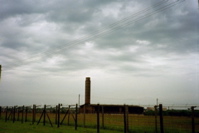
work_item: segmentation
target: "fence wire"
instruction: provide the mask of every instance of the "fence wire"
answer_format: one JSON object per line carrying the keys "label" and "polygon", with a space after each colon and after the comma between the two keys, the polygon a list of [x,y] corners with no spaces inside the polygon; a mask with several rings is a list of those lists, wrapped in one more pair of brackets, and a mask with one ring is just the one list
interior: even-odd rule
{"label": "fence wire", "polygon": [[[115,130],[127,133],[162,133],[161,127],[164,133],[199,133],[199,108],[195,106],[179,108],[179,106],[174,107],[162,106],[162,112],[160,112],[160,106],[156,106],[156,108],[152,107],[145,107],[143,114],[130,114],[127,110],[126,114],[124,113],[106,113],[98,112],[100,115],[98,124],[97,119],[97,112],[89,113],[82,113],[78,112],[80,108],[76,108],[74,105],[60,106],[59,111],[57,107],[48,106],[44,106],[45,108],[39,106],[38,108],[34,104],[33,107],[29,106],[0,107],[0,119],[6,122],[9,121],[25,123],[23,122],[29,122],[32,124],[40,124],[38,123],[49,124],[52,122],[53,127],[58,125],[60,126],[73,126],[89,128],[95,128],[99,127],[100,129],[111,130]],[[43,118],[42,115],[45,116],[46,113],[46,118]],[[162,126],[161,123],[161,114],[162,116]]]}

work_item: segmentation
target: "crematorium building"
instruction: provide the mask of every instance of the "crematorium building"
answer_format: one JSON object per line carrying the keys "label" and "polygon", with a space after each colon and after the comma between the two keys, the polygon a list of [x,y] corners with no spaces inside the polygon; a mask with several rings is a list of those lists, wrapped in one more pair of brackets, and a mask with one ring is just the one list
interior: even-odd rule
{"label": "crematorium building", "polygon": [[[81,105],[80,108],[80,112],[82,113],[86,112],[84,113],[95,113],[98,108],[100,112],[109,113],[116,113],[114,114],[124,113],[124,105],[120,105],[104,104],[100,104],[99,109],[97,104],[92,104],[90,103],[91,99],[91,84],[90,77],[86,77],[85,86],[85,104]],[[142,114],[144,110],[144,108],[140,106],[132,105],[128,105],[128,113],[135,114]]]}

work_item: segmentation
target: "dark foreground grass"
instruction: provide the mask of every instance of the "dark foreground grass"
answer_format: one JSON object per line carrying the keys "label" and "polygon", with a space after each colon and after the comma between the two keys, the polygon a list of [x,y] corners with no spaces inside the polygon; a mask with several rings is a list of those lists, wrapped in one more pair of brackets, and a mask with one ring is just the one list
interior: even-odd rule
{"label": "dark foreground grass", "polygon": [[[11,119],[6,122],[5,123],[4,117],[5,119],[5,114],[1,115],[0,124],[0,133],[95,133],[97,132],[96,127],[96,114],[86,114],[85,123],[85,127],[87,128],[83,128],[84,122],[84,115],[82,114],[78,114],[78,126],[77,132],[74,128],[74,121],[72,117],[73,116],[68,117],[64,121],[60,128],[57,128],[55,124],[55,114],[51,114],[49,113],[50,118],[53,123],[54,127],[50,127],[48,120],[47,121],[46,126],[43,126],[42,120],[39,125],[34,124],[34,125],[31,124],[31,120],[32,118],[31,114],[32,113],[28,114],[28,122],[22,124],[19,120],[14,123],[13,124]],[[154,116],[137,115],[129,114],[129,133],[154,133],[155,129]],[[164,129],[165,133],[191,133],[191,118],[189,117],[166,116],[165,116],[164,117]],[[104,114],[104,130],[100,129],[100,133],[122,133],[124,129],[123,115],[119,114]],[[196,133],[199,133],[199,119],[197,116],[195,119],[195,123]],[[158,133],[160,130],[160,126],[158,123],[157,127]],[[39,120],[39,116],[42,114],[37,113],[37,119],[35,120]],[[100,119],[101,128],[102,126],[102,119]],[[61,118],[63,118],[65,114],[61,114]],[[159,119],[158,122],[159,124]],[[66,126],[69,125],[71,126]]]}
{"label": "dark foreground grass", "polygon": [[[35,124],[33,125],[29,122],[23,123],[17,122],[13,123],[12,121],[8,121],[6,122],[2,120],[0,120],[0,133],[95,133],[97,132],[96,129],[88,128],[84,128],[80,127],[79,126],[77,130],[73,129],[75,128],[71,126],[62,126],[58,128],[56,127],[52,127],[49,125],[44,126],[41,124],[37,125]],[[113,130],[100,130],[100,133],[121,133],[121,132]]]}

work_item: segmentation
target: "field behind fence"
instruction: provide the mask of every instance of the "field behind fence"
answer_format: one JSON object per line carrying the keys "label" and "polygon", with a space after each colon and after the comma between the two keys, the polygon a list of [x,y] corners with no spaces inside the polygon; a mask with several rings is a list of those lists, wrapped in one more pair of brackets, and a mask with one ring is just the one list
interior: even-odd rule
{"label": "field behind fence", "polygon": [[[159,106],[155,106],[145,110],[143,114],[128,114],[128,105],[124,105],[124,109],[125,111],[121,114],[113,114],[109,113],[109,114],[98,111],[94,113],[79,113],[79,109],[77,105],[63,105],[59,104],[56,106],[52,106],[44,105],[43,107],[35,105],[31,106],[24,106],[4,107],[0,107],[0,117],[1,121],[6,121],[4,122],[12,121],[13,123],[18,122],[22,123],[27,122],[36,125],[42,124],[45,126],[59,127],[62,126],[74,126],[74,130],[78,130],[78,127],[92,128],[96,128],[96,132],[100,132],[101,129],[111,130],[116,131],[120,131],[126,133],[170,133],[199,133],[199,112],[198,108],[194,106],[190,106],[189,108],[179,109],[174,108],[170,109],[163,107],[161,103]],[[102,106],[98,105],[99,109]]]}

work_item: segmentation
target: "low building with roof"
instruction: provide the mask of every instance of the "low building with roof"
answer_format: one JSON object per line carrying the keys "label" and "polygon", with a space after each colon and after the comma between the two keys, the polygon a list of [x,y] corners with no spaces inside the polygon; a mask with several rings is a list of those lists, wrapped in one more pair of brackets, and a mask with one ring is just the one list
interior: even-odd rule
{"label": "low building with roof", "polygon": [[[85,86],[85,104],[81,105],[79,110],[81,114],[82,113],[96,113],[98,109],[99,106],[99,112],[109,113],[113,114],[124,113],[125,107],[124,105],[110,104],[100,104],[98,107],[98,104],[92,104],[90,103],[91,99],[91,84],[90,77],[86,77]],[[142,114],[144,112],[144,108],[140,106],[134,105],[129,105],[127,106],[128,108],[128,113],[135,114]]]}

